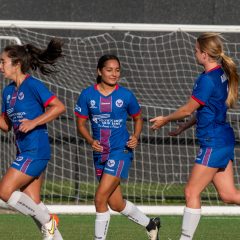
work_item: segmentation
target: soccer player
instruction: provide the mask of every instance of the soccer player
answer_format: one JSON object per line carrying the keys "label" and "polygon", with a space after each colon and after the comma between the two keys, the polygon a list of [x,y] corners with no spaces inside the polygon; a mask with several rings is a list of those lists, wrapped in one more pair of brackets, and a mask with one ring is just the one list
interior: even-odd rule
{"label": "soccer player", "polygon": [[200,144],[200,148],[193,167],[192,171],[185,188],[185,195],[186,205],[183,217],[181,240],[188,240],[192,239],[200,219],[201,209],[201,203],[200,196],[202,191],[206,188],[209,183],[213,183],[222,200],[226,203],[240,204],[240,191],[236,189],[234,184],[233,169],[234,147],[235,139],[233,130],[226,120],[227,109],[234,107],[238,97],[238,85],[239,77],[237,73],[236,65],[230,57],[226,56],[223,50],[222,35],[215,33],[204,33],[197,38],[195,49],[196,61],[203,66],[204,70],[195,81],[191,97],[186,104],[167,116],[159,116],[150,120],[153,124],[150,128],[157,130],[171,121],[182,119],[190,115],[196,111],[196,116],[194,116],[187,122],[179,126],[177,130],[169,134],[172,135],[178,135],[184,130],[195,124],[196,124],[196,134]]}
{"label": "soccer player", "polygon": [[62,42],[57,39],[51,40],[46,49],[40,49],[31,44],[19,45],[10,45],[5,47],[1,55],[0,64],[0,70],[5,78],[13,81],[3,90],[2,99],[2,114],[0,117],[0,129],[6,132],[13,129],[15,135],[17,152],[16,158],[0,181],[0,198],[13,208],[24,214],[32,217],[38,224],[42,226],[43,238],[45,240],[55,239],[60,240],[62,239],[60,232],[56,228],[59,219],[55,215],[51,216],[46,207],[41,201],[40,192],[43,179],[43,173],[47,166],[50,156],[50,147],[46,125],[49,122],[55,119],[65,111],[65,107],[59,99],[52,93],[48,89],[40,80],[30,75],[29,70],[34,70],[38,69],[44,74],[49,74],[55,71],[54,64],[58,58],[62,56]]}
{"label": "soccer player", "polygon": [[[110,219],[109,205],[111,209],[124,215],[134,222],[146,227],[149,239],[154,240],[158,240],[158,231],[160,226],[160,222],[159,218],[150,219],[144,214],[132,203],[124,199],[121,190],[120,182],[122,178],[127,178],[129,169],[133,158],[133,149],[137,146],[143,123],[141,115],[141,109],[133,93],[129,90],[118,85],[118,81],[120,76],[120,63],[118,58],[114,55],[104,55],[98,60],[97,70],[98,74],[97,79],[97,84],[84,89],[79,96],[75,110],[77,118],[77,125],[81,134],[92,147],[96,175],[99,181],[95,196],[96,217],[95,224],[95,240],[105,240]],[[126,122],[128,114],[132,117],[134,122],[134,133],[130,136],[127,129]],[[86,122],[88,118],[90,119],[93,136],[91,136],[86,126]]]}

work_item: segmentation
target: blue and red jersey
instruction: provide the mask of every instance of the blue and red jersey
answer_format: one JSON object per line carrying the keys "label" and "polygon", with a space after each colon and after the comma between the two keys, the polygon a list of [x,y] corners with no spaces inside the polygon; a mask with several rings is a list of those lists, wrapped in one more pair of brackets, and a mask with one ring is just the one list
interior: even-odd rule
{"label": "blue and red jersey", "polygon": [[44,113],[45,109],[48,105],[55,97],[41,81],[29,75],[28,74],[26,78],[18,88],[17,88],[14,82],[10,83],[3,91],[2,102],[2,114],[6,114],[10,121],[13,127],[16,138],[17,153],[20,154],[25,152],[35,158],[42,159],[50,159],[50,148],[46,124],[41,125],[30,131],[26,133],[19,131],[19,127],[21,123],[20,120],[25,119],[31,120],[36,118]]}
{"label": "blue and red jersey", "polygon": [[[126,122],[128,115],[132,116],[136,116],[141,113],[141,109],[136,98],[133,93],[129,90],[116,84],[116,88],[109,96],[105,96],[100,93],[97,88],[97,84],[84,89],[81,93],[78,99],[75,109],[75,116],[82,118],[89,118],[91,122],[92,131],[94,139],[99,140],[101,145],[103,146],[103,154],[107,155],[109,152],[126,148],[127,141],[129,140],[129,135]],[[93,153],[96,154],[102,154],[100,153]]]}
{"label": "blue and red jersey", "polygon": [[216,147],[220,147],[228,145],[234,145],[235,140],[234,136],[233,131],[229,124],[226,120],[227,110],[226,100],[228,96],[228,79],[220,65],[207,72],[203,72],[197,79],[194,85],[192,93],[192,98],[202,105],[198,108],[196,116],[197,120],[196,129],[196,134],[199,141],[202,146]]}

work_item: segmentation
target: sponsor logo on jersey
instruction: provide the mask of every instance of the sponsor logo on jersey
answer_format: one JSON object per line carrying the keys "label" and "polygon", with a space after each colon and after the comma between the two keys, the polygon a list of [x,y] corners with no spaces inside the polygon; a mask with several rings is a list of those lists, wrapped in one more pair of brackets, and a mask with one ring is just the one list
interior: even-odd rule
{"label": "sponsor logo on jersey", "polygon": [[116,106],[120,108],[121,107],[123,106],[123,101],[121,99],[117,99],[116,102]]}
{"label": "sponsor logo on jersey", "polygon": [[15,110],[13,108],[9,108],[8,110],[7,108],[7,114],[9,115]]}
{"label": "sponsor logo on jersey", "polygon": [[81,112],[81,107],[77,105],[76,104],[75,110],[79,112]]}
{"label": "sponsor logo on jersey", "polygon": [[16,161],[22,161],[23,160],[23,156],[18,156],[16,159]]}
{"label": "sponsor logo on jersey", "polygon": [[93,108],[91,109],[96,108],[98,107],[95,106],[96,104],[95,100],[91,100],[90,103],[90,108]]}
{"label": "sponsor logo on jersey", "polygon": [[110,114],[101,114],[97,115],[92,115],[92,122],[93,120],[96,124],[97,123],[99,119],[106,119],[110,117]]}
{"label": "sponsor logo on jersey", "polygon": [[8,104],[11,98],[11,95],[8,95],[7,98],[7,102]]}
{"label": "sponsor logo on jersey", "polygon": [[115,160],[109,159],[107,163],[107,164],[109,167],[113,167],[115,164]]}
{"label": "sponsor logo on jersey", "polygon": [[221,74],[221,80],[223,84],[227,79],[226,75],[224,73],[222,76]]}
{"label": "sponsor logo on jersey", "polygon": [[18,95],[18,99],[21,100],[25,99],[24,98],[24,93],[22,92],[21,91]]}
{"label": "sponsor logo on jersey", "polygon": [[201,156],[203,151],[201,148],[200,148],[198,152],[198,156]]}

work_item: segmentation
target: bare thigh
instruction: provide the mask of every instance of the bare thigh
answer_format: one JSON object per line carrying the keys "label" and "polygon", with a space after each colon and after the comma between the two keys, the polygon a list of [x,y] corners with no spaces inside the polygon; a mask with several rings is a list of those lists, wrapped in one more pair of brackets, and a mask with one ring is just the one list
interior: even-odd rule
{"label": "bare thigh", "polygon": [[107,174],[104,173],[97,188],[95,196],[95,201],[96,211],[99,212],[104,212],[108,210],[108,209],[107,205],[110,197],[119,185],[120,183],[120,178]]}
{"label": "bare thigh", "polygon": [[21,188],[22,193],[23,192],[33,199],[36,203],[40,203],[41,202],[41,198],[40,194],[43,180],[44,176],[43,172],[40,176],[34,179],[29,183]]}
{"label": "bare thigh", "polygon": [[5,201],[9,201],[8,200],[13,192],[21,188],[26,185],[31,183],[35,178],[19,171],[13,168],[9,168],[6,173],[3,177],[0,182],[0,198]]}
{"label": "bare thigh", "polygon": [[215,175],[213,180],[213,184],[214,184],[222,200],[227,203],[233,203],[240,204],[240,192],[235,186],[234,179],[233,164],[230,160],[226,168],[226,169],[218,171]]}
{"label": "bare thigh", "polygon": [[185,189],[185,193],[186,203],[187,207],[194,208],[200,208],[200,196],[201,192],[205,189],[208,184],[213,181],[214,176],[218,170],[219,169],[213,168],[212,168],[198,164],[195,163],[193,167],[192,171],[186,186]]}

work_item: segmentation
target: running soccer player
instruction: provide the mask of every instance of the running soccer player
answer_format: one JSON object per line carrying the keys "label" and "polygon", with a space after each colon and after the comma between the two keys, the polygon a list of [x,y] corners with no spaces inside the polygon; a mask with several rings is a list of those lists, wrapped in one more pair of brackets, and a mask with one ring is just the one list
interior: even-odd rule
{"label": "running soccer player", "polygon": [[[104,55],[99,59],[97,67],[98,75],[96,84],[87,88],[82,91],[78,99],[75,109],[75,113],[77,117],[77,125],[81,134],[92,147],[95,169],[99,184],[95,196],[96,217],[95,224],[95,240],[105,240],[110,219],[109,205],[111,209],[120,213],[126,216],[131,220],[147,228],[146,229],[150,240],[158,240],[158,232],[160,225],[160,219],[156,218],[150,219],[144,214],[131,202],[123,199],[120,183],[121,179],[128,177],[128,173],[133,157],[133,149],[137,146],[143,123],[141,115],[141,109],[133,93],[129,90],[118,85],[118,81],[120,76],[120,63],[118,58],[114,55]],[[132,116],[134,123],[134,133],[130,136],[127,130],[126,121],[128,115]],[[86,122],[88,118],[90,119],[93,135],[91,136],[86,126]]]}
{"label": "running soccer player", "polygon": [[54,72],[54,64],[58,58],[62,56],[62,42],[57,39],[53,39],[44,50],[38,48],[31,44],[19,45],[10,45],[5,47],[1,55],[0,64],[0,70],[5,78],[13,81],[3,90],[2,99],[2,114],[0,117],[0,129],[7,132],[13,128],[15,136],[17,151],[16,159],[12,163],[10,167],[0,181],[0,198],[13,208],[24,214],[32,217],[38,224],[42,226],[43,238],[45,240],[55,239],[62,240],[61,233],[57,230],[58,219],[56,215],[51,216],[46,207],[41,201],[40,192],[43,179],[43,173],[47,166],[50,156],[50,146],[46,124],[56,118],[66,110],[61,101],[39,80],[28,74],[29,70],[34,70],[38,69],[44,74],[49,74]]}
{"label": "running soccer player", "polygon": [[226,120],[227,109],[233,107],[237,101],[238,95],[238,85],[239,77],[237,73],[236,65],[230,57],[226,56],[223,50],[222,35],[214,33],[204,33],[197,38],[195,49],[196,61],[204,67],[204,72],[198,77],[194,85],[191,97],[187,103],[168,116],[159,116],[150,120],[153,124],[150,128],[157,130],[171,121],[182,119],[189,116],[197,110],[196,117],[192,117],[189,121],[181,125],[177,130],[170,133],[170,135],[178,135],[183,131],[196,123],[196,134],[200,144],[200,149],[197,156],[190,176],[185,189],[185,195],[186,205],[183,217],[181,240],[188,240],[192,239],[199,222],[201,213],[201,192],[206,188],[209,183],[213,183],[222,200],[226,203],[240,204],[240,191],[236,189],[234,184],[233,169],[234,149],[235,139],[233,130]]}

